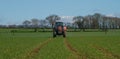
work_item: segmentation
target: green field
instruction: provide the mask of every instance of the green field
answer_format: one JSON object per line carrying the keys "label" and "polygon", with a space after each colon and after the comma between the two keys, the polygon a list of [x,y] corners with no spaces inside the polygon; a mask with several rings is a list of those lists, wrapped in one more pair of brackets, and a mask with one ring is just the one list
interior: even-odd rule
{"label": "green field", "polygon": [[62,38],[64,37],[60,36],[56,38],[52,38],[52,32],[19,32],[13,33],[9,32],[9,30],[0,29],[0,59],[120,59],[120,30],[112,30],[108,31],[105,35],[105,32],[67,32],[67,38]]}

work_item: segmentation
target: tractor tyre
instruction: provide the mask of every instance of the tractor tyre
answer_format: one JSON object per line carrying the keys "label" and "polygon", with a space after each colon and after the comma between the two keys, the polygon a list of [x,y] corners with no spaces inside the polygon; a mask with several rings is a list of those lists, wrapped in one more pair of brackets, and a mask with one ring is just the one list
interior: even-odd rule
{"label": "tractor tyre", "polygon": [[54,31],[53,33],[53,38],[57,37],[56,36],[56,33]]}
{"label": "tractor tyre", "polygon": [[66,38],[66,34],[67,33],[63,32],[63,37]]}

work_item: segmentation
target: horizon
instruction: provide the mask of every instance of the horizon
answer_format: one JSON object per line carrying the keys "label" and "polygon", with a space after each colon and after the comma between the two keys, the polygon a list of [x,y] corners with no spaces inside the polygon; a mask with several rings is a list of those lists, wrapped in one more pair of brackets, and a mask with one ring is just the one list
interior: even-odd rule
{"label": "horizon", "polygon": [[[104,15],[113,16],[120,17],[120,13],[119,9],[120,10],[119,6],[120,4],[119,5],[120,0],[114,0],[116,1],[111,0],[107,1],[109,0],[99,0],[101,1],[95,0],[91,0],[93,1],[87,0],[64,0],[66,1],[62,0],[56,0],[58,1],[54,0],[50,1],[46,0],[22,0],[18,1],[14,0],[0,0],[0,24],[23,24],[21,23],[25,20],[29,20],[33,18],[41,19],[45,19],[48,16],[52,14],[57,14],[55,15],[62,16],[64,21],[64,19],[68,18],[66,17],[81,16],[85,16],[91,14],[89,15],[96,13],[100,13]],[[69,21],[72,21],[68,19],[67,21],[71,22]]]}

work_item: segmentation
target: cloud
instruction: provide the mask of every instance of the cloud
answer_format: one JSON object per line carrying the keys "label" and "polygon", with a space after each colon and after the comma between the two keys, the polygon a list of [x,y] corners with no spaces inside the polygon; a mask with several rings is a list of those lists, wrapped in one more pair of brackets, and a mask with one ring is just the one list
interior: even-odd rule
{"label": "cloud", "polygon": [[108,14],[105,16],[112,17],[120,17],[120,13],[116,13],[112,14]]}
{"label": "cloud", "polygon": [[62,21],[64,22],[68,22],[72,23],[73,21],[72,20],[74,16],[60,16]]}
{"label": "cloud", "polygon": [[120,17],[120,13],[115,13],[116,18],[117,17]]}
{"label": "cloud", "polygon": [[115,17],[115,15],[113,14],[108,14],[105,16],[111,17]]}
{"label": "cloud", "polygon": [[74,17],[75,16],[60,16],[61,18],[65,18],[70,19]]}

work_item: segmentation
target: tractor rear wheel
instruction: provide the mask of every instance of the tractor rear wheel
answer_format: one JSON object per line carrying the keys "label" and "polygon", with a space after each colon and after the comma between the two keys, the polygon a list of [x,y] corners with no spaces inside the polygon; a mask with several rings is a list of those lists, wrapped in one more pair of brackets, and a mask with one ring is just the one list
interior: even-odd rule
{"label": "tractor rear wheel", "polygon": [[64,31],[63,33],[63,37],[65,38],[66,37],[66,33]]}
{"label": "tractor rear wheel", "polygon": [[56,36],[56,33],[54,31],[53,33],[53,38],[57,37]]}

